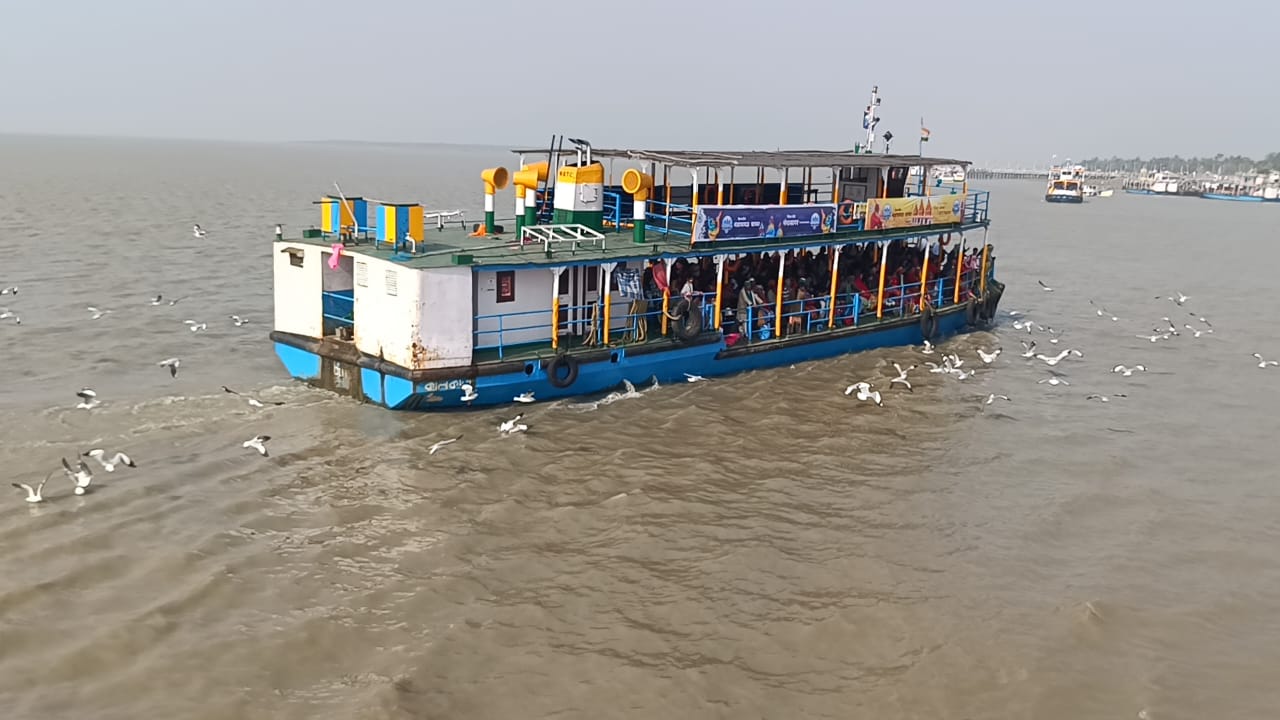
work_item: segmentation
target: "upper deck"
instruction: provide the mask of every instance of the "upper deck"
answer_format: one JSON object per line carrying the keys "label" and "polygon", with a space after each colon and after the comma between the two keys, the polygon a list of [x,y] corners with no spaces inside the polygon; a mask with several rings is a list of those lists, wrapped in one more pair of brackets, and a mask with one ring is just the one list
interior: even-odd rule
{"label": "upper deck", "polygon": [[[592,264],[634,258],[687,257],[884,240],[985,227],[988,223],[988,193],[929,179],[931,167],[967,167],[968,161],[946,158],[833,151],[687,151],[595,149],[580,141],[575,150],[517,149],[520,171],[492,168],[481,173],[486,208],[485,223],[465,223],[457,216],[426,214],[420,205],[379,203],[362,199],[330,196],[321,201],[322,223],[292,241],[326,246],[341,238],[364,254],[416,268],[479,266],[490,267]],[[495,198],[514,178],[516,211],[499,219]],[[908,180],[912,167],[926,170]]]}

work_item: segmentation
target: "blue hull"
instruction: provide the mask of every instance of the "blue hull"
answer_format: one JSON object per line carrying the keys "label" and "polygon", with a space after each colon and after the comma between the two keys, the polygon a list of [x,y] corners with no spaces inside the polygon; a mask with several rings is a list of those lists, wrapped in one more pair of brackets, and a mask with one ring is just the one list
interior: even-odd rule
{"label": "blue hull", "polygon": [[1254,196],[1243,196],[1209,193],[1205,193],[1200,196],[1206,199],[1217,200],[1243,202],[1264,202],[1263,198]]}
{"label": "blue hull", "polygon": [[1059,203],[1080,204],[1084,202],[1083,196],[1057,195],[1046,195],[1045,198],[1046,202],[1055,203]]}
{"label": "blue hull", "polygon": [[[325,358],[313,352],[276,340],[274,344],[278,357],[293,377],[393,409],[418,411],[511,404],[515,395],[531,391],[539,401],[602,394],[619,388],[625,379],[638,386],[656,379],[661,383],[685,382],[685,373],[712,377],[821,359],[875,348],[919,344],[924,340],[919,321],[906,322],[863,332],[847,333],[790,344],[764,344],[728,349],[722,341],[690,346],[674,345],[669,349],[629,354],[626,347],[617,347],[597,361],[580,363],[578,377],[568,388],[553,387],[542,362],[531,360],[519,371],[467,378],[471,368],[458,368],[458,377],[417,383],[379,370]],[[968,330],[963,309],[937,314],[937,339]],[[463,382],[472,382],[478,397],[469,404],[461,401]]]}
{"label": "blue hull", "polygon": [[1128,194],[1143,195],[1153,195],[1158,194],[1153,191],[1148,189],[1135,189],[1127,188],[1123,191]]}

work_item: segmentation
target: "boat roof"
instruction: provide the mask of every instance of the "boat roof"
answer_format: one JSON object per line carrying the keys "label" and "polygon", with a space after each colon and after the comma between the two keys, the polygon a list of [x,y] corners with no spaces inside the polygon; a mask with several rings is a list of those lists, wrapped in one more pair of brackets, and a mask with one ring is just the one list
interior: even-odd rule
{"label": "boat roof", "polygon": [[[953,165],[965,167],[971,165],[972,161],[916,155],[858,153],[851,150],[702,151],[670,150],[617,149],[592,147],[590,151],[593,159],[618,159],[690,167],[716,167],[735,166],[769,168],[895,167],[922,165],[929,166]],[[526,155],[550,155],[550,148],[513,148],[512,153]],[[560,151],[563,157],[574,150]]]}

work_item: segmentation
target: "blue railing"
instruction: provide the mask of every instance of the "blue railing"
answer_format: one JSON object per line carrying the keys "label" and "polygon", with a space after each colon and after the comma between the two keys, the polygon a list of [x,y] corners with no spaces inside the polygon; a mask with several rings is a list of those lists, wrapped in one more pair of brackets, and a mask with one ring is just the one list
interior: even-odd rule
{"label": "blue railing", "polygon": [[353,290],[343,290],[339,291],[322,291],[322,309],[324,332],[325,336],[334,334],[339,326],[354,327],[354,303]]}
{"label": "blue railing", "polygon": [[[497,350],[499,359],[504,359],[508,349],[513,346],[535,343],[547,342],[551,339],[553,321],[552,310],[548,309],[496,314],[479,315],[475,317],[476,328],[473,332],[473,347],[477,350]],[[592,329],[592,314],[595,309],[595,304],[560,305],[559,310],[564,318],[577,314],[576,320],[562,319],[558,324],[560,334],[582,335]],[[600,328],[596,327],[593,332],[599,337]]]}

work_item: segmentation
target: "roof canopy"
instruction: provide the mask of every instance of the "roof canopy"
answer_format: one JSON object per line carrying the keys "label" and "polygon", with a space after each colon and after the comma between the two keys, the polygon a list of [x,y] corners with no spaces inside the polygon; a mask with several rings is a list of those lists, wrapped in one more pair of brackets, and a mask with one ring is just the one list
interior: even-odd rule
{"label": "roof canopy", "polygon": [[[687,167],[718,167],[735,166],[769,168],[897,167],[906,166],[970,165],[971,161],[913,155],[855,153],[851,150],[835,151],[809,150],[783,151],[700,151],[606,149],[591,147],[592,158],[621,159]],[[549,155],[548,148],[514,149],[514,153],[530,155]]]}

